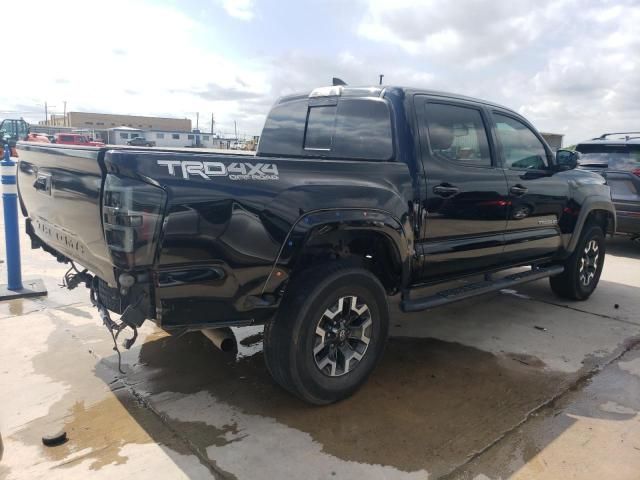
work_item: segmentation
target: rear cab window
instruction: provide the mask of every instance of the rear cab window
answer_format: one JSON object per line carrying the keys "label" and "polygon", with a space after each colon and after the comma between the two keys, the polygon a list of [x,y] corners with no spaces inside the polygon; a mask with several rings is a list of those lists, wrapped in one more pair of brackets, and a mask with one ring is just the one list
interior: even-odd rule
{"label": "rear cab window", "polygon": [[383,161],[392,160],[394,155],[392,122],[390,108],[385,100],[371,97],[361,98],[356,97],[313,100],[305,97],[276,105],[271,111],[265,124],[259,146],[259,154],[277,156],[297,156],[333,159]]}
{"label": "rear cab window", "polygon": [[576,150],[581,153],[581,157],[579,161],[579,165],[586,168],[599,168],[611,170],[632,171],[640,168],[640,143],[587,143],[577,145]]}
{"label": "rear cab window", "polygon": [[335,127],[337,111],[337,106],[313,106],[309,108],[304,145],[304,150],[331,151],[333,137],[335,132]]}

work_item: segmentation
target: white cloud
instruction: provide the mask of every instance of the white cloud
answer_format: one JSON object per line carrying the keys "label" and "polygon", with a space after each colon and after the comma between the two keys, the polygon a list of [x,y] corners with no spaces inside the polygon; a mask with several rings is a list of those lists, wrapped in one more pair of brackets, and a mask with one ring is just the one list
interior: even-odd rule
{"label": "white cloud", "polygon": [[[13,20],[2,25],[3,38],[20,38],[20,52],[10,56],[11,73],[2,77],[0,92],[0,119],[22,115],[30,121],[42,120],[45,100],[53,111],[59,114],[66,99],[67,109],[184,117],[208,119],[213,111],[218,127],[230,133],[236,119],[242,132],[259,134],[267,111],[277,96],[329,84],[335,75],[352,85],[378,84],[378,74],[385,74],[385,83],[446,90],[496,101],[526,114],[540,130],[566,132],[569,144],[605,130],[636,128],[640,114],[640,5],[637,0],[496,0],[492,2],[477,0],[374,0],[342,4],[341,18],[355,19],[353,31],[341,30],[344,24],[324,19],[334,31],[330,38],[274,36],[262,52],[262,39],[271,31],[264,26],[283,12],[260,11],[266,22],[231,22],[217,10],[215,22],[201,20],[192,11],[141,0],[114,0],[97,16],[80,0],[31,0],[29,13],[17,2],[7,2],[2,16]],[[213,0],[235,18],[250,21],[256,13],[254,0]],[[208,41],[226,20],[225,32],[248,39],[242,46]],[[326,7],[311,4],[305,8],[325,11]],[[279,20],[296,23],[296,17]],[[201,0],[210,7],[212,0]]]}
{"label": "white cloud", "polygon": [[640,5],[637,0],[498,0],[491,2],[476,0],[451,1],[447,0],[372,0],[362,4],[365,13],[356,30],[361,37],[388,47],[391,55],[397,50],[409,56],[406,64],[420,65],[431,77],[429,84],[442,85],[447,90],[493,100],[520,111],[542,130],[565,132],[568,144],[593,136],[604,130],[636,128],[640,114],[640,38],[637,27],[640,23]]}
{"label": "white cloud", "polygon": [[[4,15],[15,20],[2,26],[3,36],[20,39],[20,51],[11,57],[11,75],[4,74],[0,91],[0,118],[22,116],[31,121],[43,120],[44,101],[49,103],[49,112],[62,113],[63,101],[67,101],[67,111],[77,110],[188,117],[195,120],[196,112],[200,112],[200,119],[207,118],[214,112],[219,127],[230,132],[244,99],[268,94],[269,87],[265,73],[259,64],[246,64],[202,47],[198,40],[205,27],[179,10],[138,1],[114,0],[100,12],[100,23],[96,22],[95,13],[81,0],[66,0],[63,5],[45,0],[34,0],[28,13],[19,3],[11,2],[5,7]],[[254,134],[261,128],[262,119],[244,115],[244,127]],[[48,49],[50,36],[55,37],[55,43]]]}
{"label": "white cloud", "polygon": [[519,97],[519,110],[539,125],[544,124],[546,129],[565,130],[568,144],[608,131],[636,129],[640,117],[640,39],[637,34],[637,26],[640,21],[640,4],[604,9],[599,5],[592,8],[585,8],[576,14],[574,21],[579,27],[566,38],[565,46],[558,48],[550,48],[546,51],[548,59],[544,67],[534,74],[528,82],[522,83],[528,93]]}
{"label": "white cloud", "polygon": [[545,23],[556,15],[561,5],[567,4],[569,0],[519,0],[487,2],[480,0],[463,0],[453,2],[449,0],[398,0],[391,2],[384,0],[372,0],[366,4],[366,12],[357,32],[365,38],[398,46],[412,55],[424,54],[451,62],[463,62],[471,66],[482,66],[497,60],[536,40],[546,27]]}
{"label": "white cloud", "polygon": [[223,7],[228,14],[233,17],[245,21],[251,21],[254,17],[254,4],[253,0],[223,0]]}

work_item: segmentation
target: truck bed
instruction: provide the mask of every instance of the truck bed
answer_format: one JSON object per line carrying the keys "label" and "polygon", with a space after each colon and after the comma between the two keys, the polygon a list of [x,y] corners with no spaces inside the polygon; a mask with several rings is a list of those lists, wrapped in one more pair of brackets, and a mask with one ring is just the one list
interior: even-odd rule
{"label": "truck bed", "polygon": [[[412,188],[410,172],[403,163],[267,157],[202,149],[172,149],[125,147],[81,147],[23,142],[18,145],[19,159],[18,182],[22,208],[34,247],[42,247],[63,261],[72,260],[102,280],[109,298],[118,299],[119,274],[133,274],[146,283],[154,303],[152,317],[164,325],[205,324],[223,322],[238,325],[268,316],[269,301],[260,300],[288,279],[288,264],[310,230],[329,219],[367,221],[393,238],[403,234],[399,222]],[[108,205],[123,199],[137,196],[136,207]],[[117,225],[123,215],[138,226]],[[358,209],[368,209],[366,218]],[[277,275],[272,275],[277,265],[281,265]]]}
{"label": "truck bed", "polygon": [[196,148],[152,148],[111,145],[100,147],[42,144],[31,142],[18,142],[20,152],[18,178],[23,214],[28,217],[28,228],[48,246],[93,272],[111,285],[115,285],[112,262],[105,242],[101,219],[101,190],[106,170],[104,160],[107,152],[123,151],[130,152],[141,151],[160,154],[232,155],[254,156],[254,152]]}

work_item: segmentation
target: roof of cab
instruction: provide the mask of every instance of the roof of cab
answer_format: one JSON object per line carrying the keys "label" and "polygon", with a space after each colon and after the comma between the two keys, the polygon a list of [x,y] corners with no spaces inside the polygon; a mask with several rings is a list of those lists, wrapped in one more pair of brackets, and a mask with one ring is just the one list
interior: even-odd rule
{"label": "roof of cab", "polygon": [[413,94],[420,94],[476,103],[509,111],[518,114],[514,110],[499,104],[476,98],[453,93],[409,87],[382,85],[377,86],[345,86],[323,87],[309,91],[296,93],[284,96],[278,99],[277,104],[307,98],[315,92],[322,89],[326,91],[328,95],[336,91],[340,91],[340,96],[354,98],[381,97],[388,93]]}

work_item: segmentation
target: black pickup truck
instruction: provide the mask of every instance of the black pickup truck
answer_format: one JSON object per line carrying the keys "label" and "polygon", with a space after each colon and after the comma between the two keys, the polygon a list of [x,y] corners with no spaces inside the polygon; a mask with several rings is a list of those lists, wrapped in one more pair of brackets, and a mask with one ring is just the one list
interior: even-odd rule
{"label": "black pickup truck", "polygon": [[[169,333],[265,323],[264,352],[269,371],[280,385],[310,403],[325,404],[350,396],[365,380],[381,356],[388,333],[388,296],[400,293],[403,311],[417,311],[549,276],[552,290],[564,298],[584,300],[595,290],[604,263],[605,234],[615,232],[615,212],[604,177],[575,168],[579,154],[560,150],[555,156],[536,129],[515,111],[483,101],[456,95],[399,87],[357,87],[335,86],[280,98],[268,114],[256,156],[188,150],[139,150],[129,147],[77,147],[19,142],[18,184],[27,232],[34,248],[42,248],[72,265],[67,283],[86,282],[105,322],[118,333],[125,325],[134,328],[150,318]],[[417,295],[419,287],[477,275],[482,279],[426,296]],[[109,319],[109,311],[121,314],[119,324]]]}

